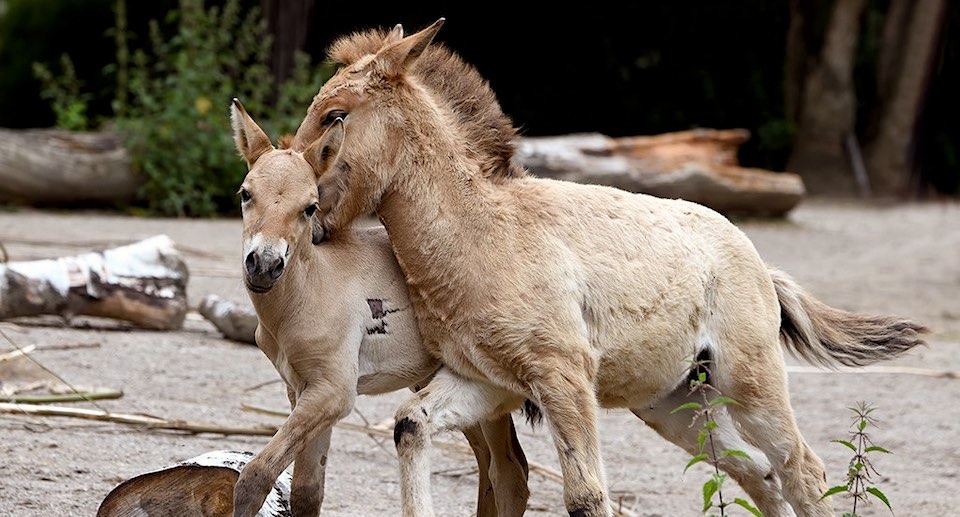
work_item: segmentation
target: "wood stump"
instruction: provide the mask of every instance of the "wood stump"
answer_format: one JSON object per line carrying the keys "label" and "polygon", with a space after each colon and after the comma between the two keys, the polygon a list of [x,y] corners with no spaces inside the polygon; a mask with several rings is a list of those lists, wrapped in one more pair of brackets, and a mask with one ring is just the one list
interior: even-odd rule
{"label": "wood stump", "polygon": [[[140,475],[123,482],[112,490],[101,503],[96,517],[157,517],[190,516],[229,517],[233,515],[234,487],[243,466],[254,457],[254,453],[234,451],[213,451],[173,465]],[[291,474],[284,470],[258,513],[257,517],[278,517],[291,515],[289,502]]]}

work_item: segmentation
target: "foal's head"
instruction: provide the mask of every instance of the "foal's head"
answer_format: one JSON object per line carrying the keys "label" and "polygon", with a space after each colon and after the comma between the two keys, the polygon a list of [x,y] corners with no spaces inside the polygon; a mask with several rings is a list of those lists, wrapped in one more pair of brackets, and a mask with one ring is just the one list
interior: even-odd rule
{"label": "foal's head", "polygon": [[399,24],[392,31],[372,30],[341,37],[331,47],[327,55],[342,66],[317,94],[297,132],[293,146],[299,148],[311,143],[337,119],[343,119],[348,130],[341,160],[347,165],[337,170],[350,177],[330,179],[332,183],[349,187],[351,196],[336,208],[355,216],[373,210],[399,172],[419,172],[423,167],[422,157],[432,155],[436,159],[454,155],[469,162],[481,176],[496,180],[524,175],[525,171],[511,163],[515,148],[516,131],[510,119],[503,113],[489,84],[476,70],[442,45],[431,42],[443,23],[442,18],[426,29],[405,37]]}
{"label": "foal's head", "polygon": [[247,113],[236,98],[230,111],[235,144],[250,168],[239,190],[243,219],[243,259],[244,283],[252,293],[268,292],[283,274],[298,247],[319,244],[325,236],[317,214],[324,200],[318,193],[317,175],[330,168],[336,162],[343,136],[343,125],[339,121],[329,125],[326,131],[302,152],[274,147],[265,133]]}

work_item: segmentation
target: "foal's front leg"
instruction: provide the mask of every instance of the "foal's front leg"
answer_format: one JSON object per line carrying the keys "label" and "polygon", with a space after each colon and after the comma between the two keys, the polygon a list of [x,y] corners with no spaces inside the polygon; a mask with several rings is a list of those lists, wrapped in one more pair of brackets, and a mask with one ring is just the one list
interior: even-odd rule
{"label": "foal's front leg", "polygon": [[[267,445],[241,470],[234,494],[234,517],[252,517],[256,515],[277,478],[293,461],[295,457],[306,457],[308,452],[304,448],[320,447],[323,442],[323,434],[328,432],[333,425],[352,410],[355,396],[346,383],[309,382],[297,397],[296,404],[290,415]],[[306,490],[307,482],[299,491]]]}
{"label": "foal's front leg", "polygon": [[[430,462],[428,446],[432,435],[442,431],[466,428],[495,415],[502,415],[519,406],[522,401],[522,397],[492,385],[460,377],[446,368],[442,368],[426,387],[415,394],[402,405],[396,415],[397,423],[395,427],[394,436],[400,462],[402,512],[405,517],[434,515],[432,503],[430,480]],[[495,491],[498,484],[493,479]]]}
{"label": "foal's front leg", "polygon": [[[325,491],[325,471],[333,427],[328,427],[315,438],[304,445],[300,452],[296,454],[292,479],[290,500],[292,514],[296,516],[316,516],[320,514]],[[296,406],[296,393],[288,387],[288,394],[291,404],[291,412]]]}

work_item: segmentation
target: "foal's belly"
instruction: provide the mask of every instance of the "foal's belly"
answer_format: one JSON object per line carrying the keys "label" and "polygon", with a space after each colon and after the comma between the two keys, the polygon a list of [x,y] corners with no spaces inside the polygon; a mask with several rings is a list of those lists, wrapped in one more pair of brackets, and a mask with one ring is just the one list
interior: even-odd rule
{"label": "foal's belly", "polygon": [[619,348],[605,353],[601,358],[596,383],[597,402],[604,408],[639,408],[652,406],[659,399],[673,391],[684,380],[690,365],[690,355],[679,352],[693,348],[682,345],[671,345],[645,343],[627,348]]}

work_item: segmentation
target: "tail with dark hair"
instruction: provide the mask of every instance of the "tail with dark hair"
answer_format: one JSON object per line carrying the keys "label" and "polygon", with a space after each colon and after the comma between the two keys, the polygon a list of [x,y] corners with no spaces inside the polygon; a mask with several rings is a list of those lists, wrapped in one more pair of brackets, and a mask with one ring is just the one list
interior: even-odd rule
{"label": "tail with dark hair", "polygon": [[833,367],[839,364],[853,367],[866,365],[893,358],[917,346],[926,344],[920,335],[929,332],[927,328],[909,320],[891,316],[879,316],[856,314],[831,307],[814,298],[784,273],[771,268],[769,272],[775,287],[781,309],[781,336],[789,351],[810,363]]}

